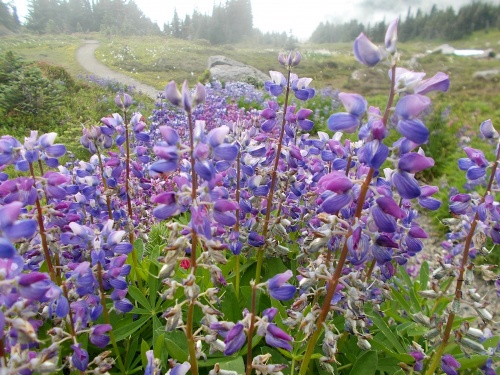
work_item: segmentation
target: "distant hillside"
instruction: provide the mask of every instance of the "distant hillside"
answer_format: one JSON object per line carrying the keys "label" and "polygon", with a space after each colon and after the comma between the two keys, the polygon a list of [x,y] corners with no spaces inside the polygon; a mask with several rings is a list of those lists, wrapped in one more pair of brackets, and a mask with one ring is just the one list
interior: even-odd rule
{"label": "distant hillside", "polygon": [[[494,5],[490,3],[474,2],[472,4],[464,6],[455,13],[452,6],[440,11],[435,4],[430,12],[425,15],[419,8],[414,14],[409,7],[405,20],[399,19],[399,40],[403,42],[410,40],[430,40],[434,39],[455,40],[463,38],[470,35],[475,31],[491,29],[500,29],[500,5]],[[325,43],[348,42],[353,40],[362,32],[366,32],[374,42],[383,42],[387,26],[385,21],[370,25],[353,20],[342,24],[333,24],[329,22],[323,22],[319,24],[311,36],[310,41],[316,43]]]}

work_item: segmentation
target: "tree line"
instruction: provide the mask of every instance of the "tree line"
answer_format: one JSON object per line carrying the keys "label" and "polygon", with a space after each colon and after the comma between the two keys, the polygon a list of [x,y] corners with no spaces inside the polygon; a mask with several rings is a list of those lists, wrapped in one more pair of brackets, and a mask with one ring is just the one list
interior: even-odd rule
{"label": "tree line", "polygon": [[[409,8],[405,19],[400,18],[398,30],[398,39],[403,42],[416,39],[425,40],[436,39],[453,40],[460,39],[469,35],[474,31],[492,29],[500,29],[500,5],[480,2],[474,2],[460,8],[457,12],[451,7],[441,10],[435,5],[431,8],[430,12],[426,14],[419,8],[414,15],[411,8]],[[336,24],[328,22],[321,22],[314,31],[310,38],[310,42],[321,43],[350,42],[356,38],[361,32],[366,32],[374,42],[383,42],[387,25],[385,21],[366,25],[355,20],[341,24]]]}

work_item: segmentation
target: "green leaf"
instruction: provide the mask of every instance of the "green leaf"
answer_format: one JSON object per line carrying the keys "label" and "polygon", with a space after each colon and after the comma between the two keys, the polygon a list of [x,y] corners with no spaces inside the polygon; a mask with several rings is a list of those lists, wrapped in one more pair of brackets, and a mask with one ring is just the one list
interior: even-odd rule
{"label": "green leaf", "polygon": [[396,288],[392,287],[391,288],[392,296],[398,301],[403,309],[408,312],[411,312],[411,306],[401,292],[399,292]]}
{"label": "green leaf", "polygon": [[224,320],[229,321],[235,322],[241,318],[241,310],[238,303],[236,303],[237,299],[233,284],[228,284],[225,290],[224,298],[222,303],[220,307],[220,311],[224,314]]}
{"label": "green leaf", "polygon": [[[410,298],[410,301],[412,305],[413,309],[414,312],[418,312],[422,310],[421,303],[421,302],[415,290],[416,284],[415,286],[411,279],[406,269],[402,266],[399,267],[400,274],[406,285],[405,289],[402,285],[402,290],[406,290]],[[397,279],[395,283],[398,283]]]}
{"label": "green leaf", "polygon": [[230,361],[223,363],[220,364],[220,368],[227,371],[233,371],[237,373],[238,374],[244,374],[246,369],[245,368],[244,362],[242,357],[238,357]]}
{"label": "green leaf", "polygon": [[128,292],[134,299],[134,300],[147,309],[151,311],[152,310],[151,306],[149,302],[143,294],[137,287],[133,286],[129,286],[128,291]]}
{"label": "green leaf", "polygon": [[349,373],[349,375],[375,375],[378,364],[378,357],[377,352],[373,351],[367,351],[357,358],[356,362],[355,362],[353,367]]}
{"label": "green leaf", "polygon": [[423,263],[420,268],[419,279],[421,287],[421,291],[427,289],[428,281],[429,283],[430,274],[429,265],[427,261],[423,262]]}
{"label": "green leaf", "polygon": [[151,262],[148,269],[149,271],[148,279],[149,293],[149,297],[150,305],[152,306],[156,306],[156,302],[158,295],[157,296],[159,282],[160,282],[156,277],[158,274],[158,266],[153,262]]}
{"label": "green leaf", "polygon": [[139,238],[140,239],[136,239],[133,245],[134,251],[136,251],[137,258],[139,262],[142,260],[144,252],[144,245],[143,240]]}
{"label": "green leaf", "polygon": [[393,332],[387,324],[386,321],[375,312],[375,313],[369,315],[373,322],[375,327],[377,327],[384,335],[387,340],[392,346],[388,349],[394,348],[399,353],[406,353],[407,351],[404,346],[400,342],[398,336]]}
{"label": "green leaf", "polygon": [[147,362],[146,352],[150,350],[150,348],[146,341],[144,340],[142,340],[141,345],[141,357],[143,368],[145,369],[147,365],[148,361]]}
{"label": "green leaf", "polygon": [[398,361],[406,363],[412,363],[414,360],[412,356],[408,354],[399,354],[389,349],[386,345],[385,340],[384,342],[379,339],[379,335],[377,335],[371,340],[370,341],[371,346],[372,344],[372,348],[384,351],[386,353],[392,357],[397,359]]}
{"label": "green leaf", "polygon": [[165,341],[164,339],[165,346],[169,353],[171,357],[176,359],[180,363],[187,361],[188,357],[188,344],[187,339],[184,333],[177,331],[172,332],[166,332],[165,335]]}
{"label": "green leaf", "polygon": [[162,363],[167,363],[168,353],[164,348],[165,338],[165,333],[163,333],[157,336],[155,343],[154,341],[153,349],[153,353],[155,358],[159,358],[160,359]]}
{"label": "green leaf", "polygon": [[268,278],[270,278],[276,275],[276,274],[283,273],[288,269],[283,262],[281,258],[269,258],[271,259],[266,259],[265,264],[267,268],[267,272],[265,276]]}
{"label": "green leaf", "polygon": [[488,356],[484,355],[474,355],[476,356],[472,356],[469,358],[461,358],[456,360],[461,364],[460,371],[463,371],[467,369],[476,369],[480,367],[485,364],[485,363],[488,358]]}
{"label": "green leaf", "polygon": [[139,338],[137,337],[133,337],[129,342],[125,355],[125,368],[129,368],[128,369],[133,367],[132,364],[133,360],[137,357],[136,354],[139,344]]}
{"label": "green leaf", "polygon": [[150,316],[142,316],[142,317],[135,321],[131,321],[123,326],[115,330],[115,337],[116,341],[120,341],[130,336],[136,331],[140,328],[150,319]]}

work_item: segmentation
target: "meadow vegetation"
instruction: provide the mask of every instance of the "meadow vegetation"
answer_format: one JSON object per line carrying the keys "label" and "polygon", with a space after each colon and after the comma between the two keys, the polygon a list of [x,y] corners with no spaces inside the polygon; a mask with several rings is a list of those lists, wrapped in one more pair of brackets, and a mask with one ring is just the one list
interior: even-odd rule
{"label": "meadow vegetation", "polygon": [[[485,138],[494,138],[500,115],[499,79],[474,80],[473,72],[497,68],[498,61],[421,52],[436,48],[443,41],[399,43],[400,63],[396,56],[371,68],[356,63],[350,43],[297,45],[301,53],[280,54],[279,61],[287,76],[277,72],[279,49],[248,43],[215,46],[204,40],[93,34],[88,35],[28,37],[19,34],[0,39],[0,136],[13,135],[1,138],[0,196],[7,219],[0,221],[0,266],[9,268],[1,293],[23,301],[29,308],[54,317],[54,327],[41,320],[36,322],[15,304],[1,308],[0,361],[5,361],[14,346],[28,358],[27,342],[40,335],[37,361],[26,360],[25,368],[70,369],[75,375],[91,368],[101,372],[185,375],[190,368],[193,374],[251,374],[371,374],[435,373],[457,374],[457,367],[472,374],[492,374],[492,359],[498,361],[499,337],[489,331],[492,315],[472,288],[461,294],[466,271],[471,243],[479,249],[500,242],[495,174],[500,154]],[[456,199],[452,214],[473,225],[455,226],[453,248],[440,263],[411,262],[422,249],[426,228],[419,228],[417,212],[424,209],[438,221],[450,217],[449,195]],[[110,67],[166,92],[158,103],[121,84],[86,76],[73,57],[83,37],[100,40],[97,58]],[[209,56],[222,54],[273,74],[260,97],[250,85],[211,82],[206,70]],[[398,64],[408,70],[446,73],[452,82],[448,93],[438,81],[436,91],[398,98],[386,73]],[[430,133],[405,130],[415,149],[391,148],[405,123],[420,117]],[[456,43],[456,47],[483,48],[500,39],[500,31],[480,32]],[[492,174],[474,193],[458,194],[452,187],[472,186],[464,172]],[[368,103],[383,110],[369,109],[372,123],[356,133],[332,136],[337,131],[351,132],[362,122]],[[459,316],[460,303],[470,303],[480,319],[476,330],[472,318]],[[23,261],[22,256],[31,261],[32,274],[21,274],[7,263]],[[482,150],[470,154],[463,172],[456,167],[465,145]],[[313,78],[311,86],[293,87],[291,70],[299,76]],[[415,100],[416,105],[400,105],[394,113],[390,101]],[[21,204],[11,197],[26,188]],[[388,177],[381,172],[385,166],[393,168]],[[498,253],[485,258],[498,264]],[[180,91],[173,81],[187,81]],[[4,325],[16,333],[3,336]],[[60,163],[59,172],[44,172]],[[477,274],[493,276],[479,266]],[[445,202],[439,211],[435,197]],[[13,233],[22,224],[23,236]],[[22,243],[18,251],[9,241]],[[484,224],[474,237],[477,222]],[[441,191],[431,197],[434,185]],[[288,114],[277,120],[282,109]],[[30,256],[30,246],[39,250]]]}

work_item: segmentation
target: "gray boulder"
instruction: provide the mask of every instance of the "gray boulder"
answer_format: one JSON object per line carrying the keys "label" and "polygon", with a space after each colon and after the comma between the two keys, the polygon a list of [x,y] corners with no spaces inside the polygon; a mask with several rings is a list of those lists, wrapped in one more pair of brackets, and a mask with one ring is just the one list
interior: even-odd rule
{"label": "gray boulder", "polygon": [[216,56],[210,56],[208,60],[208,67],[211,77],[214,79],[225,82],[235,81],[250,82],[256,81],[263,84],[265,81],[270,80],[269,76],[254,67],[250,66],[238,61],[219,55]]}
{"label": "gray boulder", "polygon": [[498,69],[490,69],[492,70],[478,71],[473,74],[473,78],[477,80],[481,80],[492,81],[497,79],[500,75],[500,70]]}

